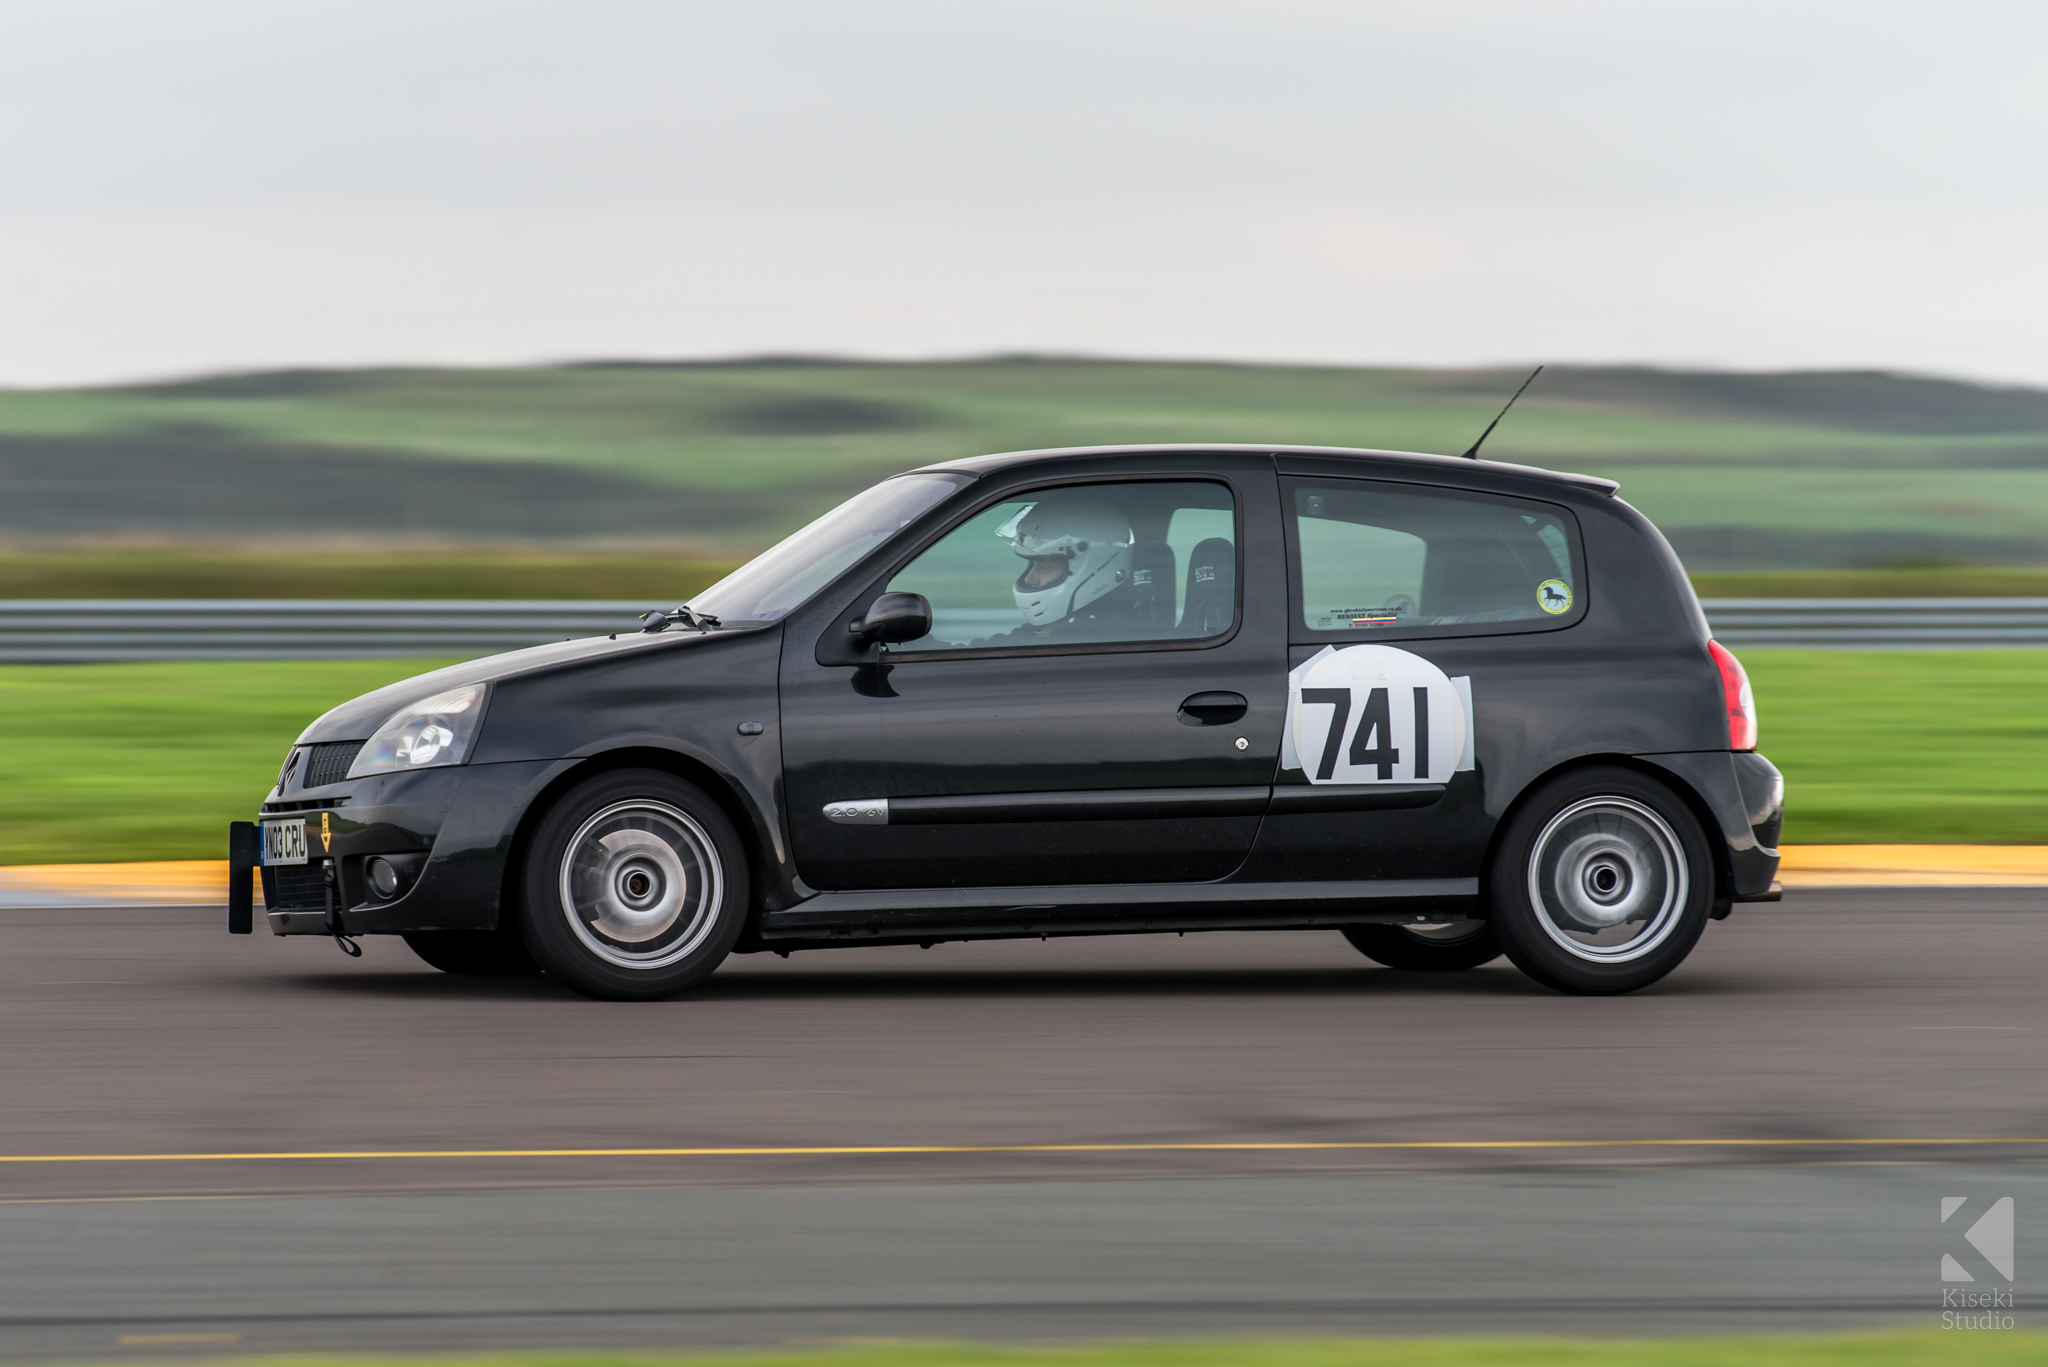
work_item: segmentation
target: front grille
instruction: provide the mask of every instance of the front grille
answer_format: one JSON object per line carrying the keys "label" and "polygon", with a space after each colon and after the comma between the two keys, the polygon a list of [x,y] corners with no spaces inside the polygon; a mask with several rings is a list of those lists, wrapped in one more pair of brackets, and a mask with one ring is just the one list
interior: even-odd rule
{"label": "front grille", "polygon": [[351,800],[350,795],[338,795],[321,799],[269,801],[262,804],[260,814],[267,815],[287,814],[306,811],[337,810],[348,805]]}
{"label": "front grille", "polygon": [[275,893],[278,901],[267,908],[273,910],[324,910],[326,887],[322,864],[315,862],[304,865],[279,865],[270,867],[267,871],[270,876],[270,891]]}
{"label": "front grille", "polygon": [[303,787],[312,788],[342,782],[347,776],[349,768],[367,742],[359,740],[316,744],[310,747]]}

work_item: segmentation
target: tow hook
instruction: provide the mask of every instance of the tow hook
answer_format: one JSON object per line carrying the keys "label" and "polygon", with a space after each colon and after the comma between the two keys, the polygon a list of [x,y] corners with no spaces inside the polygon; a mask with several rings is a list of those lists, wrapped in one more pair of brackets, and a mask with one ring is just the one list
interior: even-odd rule
{"label": "tow hook", "polygon": [[332,859],[323,861],[324,928],[333,936],[337,945],[344,953],[353,958],[360,958],[362,954],[360,946],[343,931],[338,904],[338,879],[336,863]]}

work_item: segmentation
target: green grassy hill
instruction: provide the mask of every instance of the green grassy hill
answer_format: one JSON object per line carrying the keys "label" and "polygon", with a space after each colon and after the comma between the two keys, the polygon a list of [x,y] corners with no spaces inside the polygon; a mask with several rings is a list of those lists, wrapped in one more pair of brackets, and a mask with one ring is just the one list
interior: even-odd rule
{"label": "green grassy hill", "polygon": [[[746,553],[882,474],[966,454],[1054,445],[1185,440],[1336,444],[1456,453],[1469,443],[1523,376],[1509,371],[1419,371],[1001,359],[960,363],[880,364],[793,361],[674,365],[627,363],[516,370],[287,371],[130,388],[0,392],[0,537],[17,546],[117,542],[222,546],[470,545],[642,549],[715,561]],[[1612,368],[1547,369],[1488,444],[1489,456],[1608,475],[1663,528],[1697,572],[1939,564],[2048,565],[2048,392],[1876,374],[1724,375]]]}

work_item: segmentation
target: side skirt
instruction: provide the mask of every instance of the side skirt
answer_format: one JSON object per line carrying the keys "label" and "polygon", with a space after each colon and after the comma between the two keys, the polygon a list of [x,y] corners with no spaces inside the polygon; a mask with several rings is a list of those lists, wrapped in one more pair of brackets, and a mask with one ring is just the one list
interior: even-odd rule
{"label": "side skirt", "polygon": [[757,934],[762,942],[799,939],[874,940],[888,937],[917,943],[936,935],[952,938],[1330,926],[1376,922],[1395,924],[1443,920],[1445,913],[1468,914],[1479,909],[1477,878],[1298,883],[1215,883],[1152,885],[1062,885],[1035,887],[904,889],[821,893],[793,907],[761,915]]}

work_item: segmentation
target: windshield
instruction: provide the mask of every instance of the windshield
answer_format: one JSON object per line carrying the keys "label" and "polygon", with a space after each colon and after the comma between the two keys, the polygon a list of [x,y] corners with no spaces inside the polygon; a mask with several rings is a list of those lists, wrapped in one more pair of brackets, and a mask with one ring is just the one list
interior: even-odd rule
{"label": "windshield", "polygon": [[778,621],[890,536],[974,478],[964,474],[913,474],[890,479],[863,492],[798,531],[690,600],[692,610],[727,621]]}

